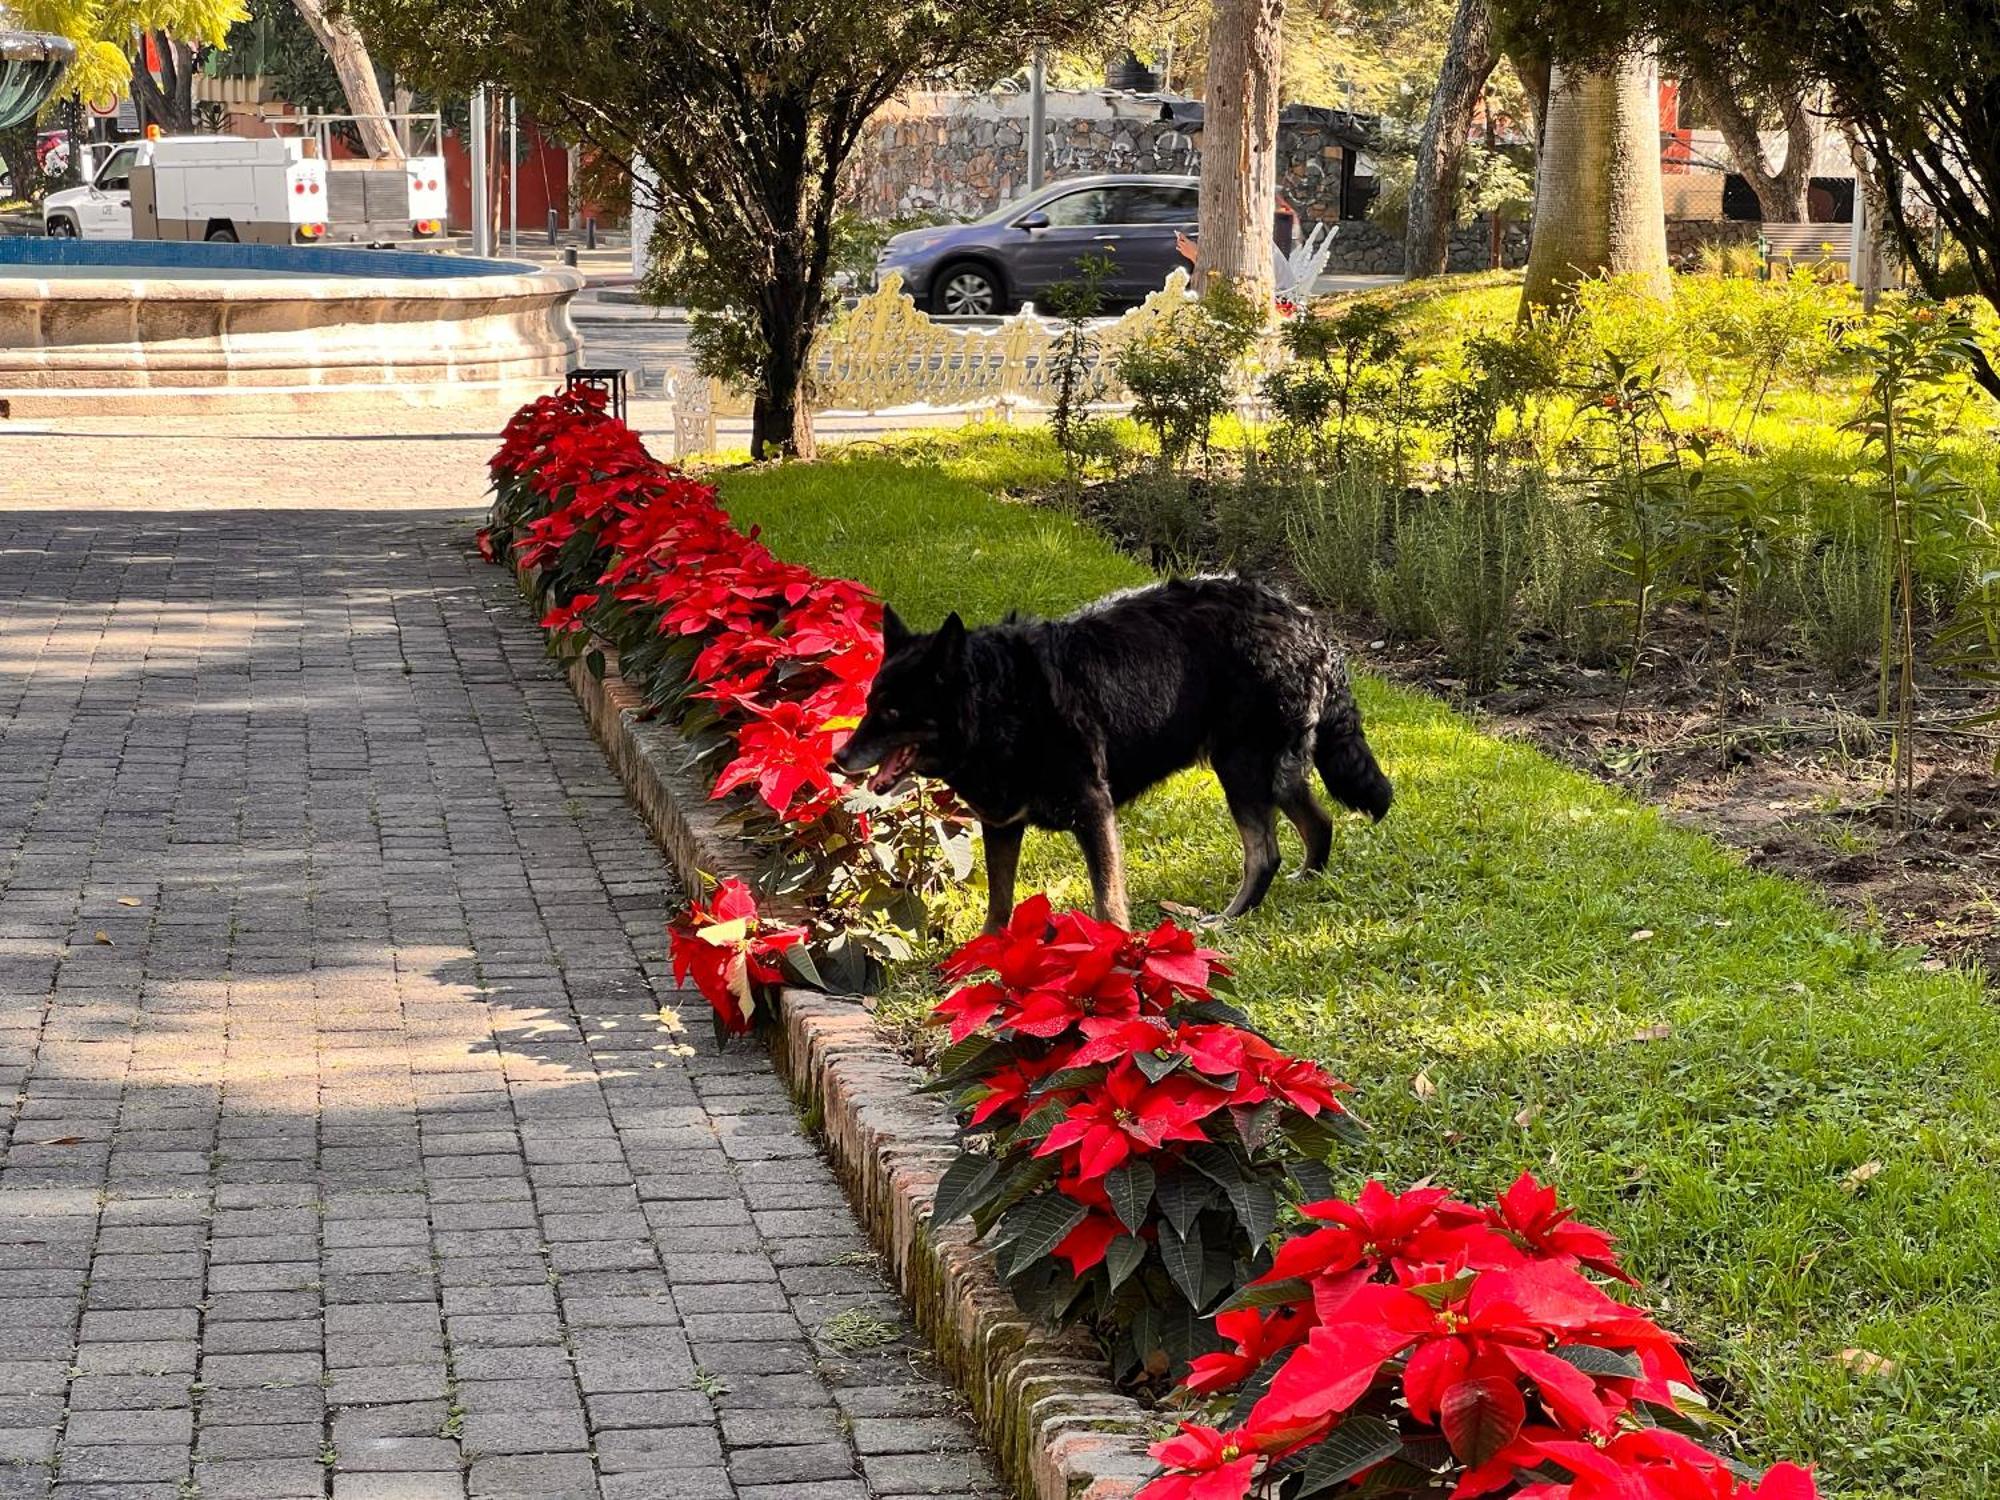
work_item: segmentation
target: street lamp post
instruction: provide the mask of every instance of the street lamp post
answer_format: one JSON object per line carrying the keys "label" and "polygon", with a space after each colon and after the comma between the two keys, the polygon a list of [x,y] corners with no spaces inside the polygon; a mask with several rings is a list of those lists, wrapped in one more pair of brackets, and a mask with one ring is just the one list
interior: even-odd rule
{"label": "street lamp post", "polygon": [[493,254],[488,151],[488,103],[486,86],[481,85],[472,93],[470,118],[470,136],[471,211],[474,255],[489,257]]}
{"label": "street lamp post", "polygon": [[1038,45],[1034,51],[1030,72],[1029,118],[1028,129],[1028,190],[1033,191],[1043,186],[1046,161],[1046,49]]}

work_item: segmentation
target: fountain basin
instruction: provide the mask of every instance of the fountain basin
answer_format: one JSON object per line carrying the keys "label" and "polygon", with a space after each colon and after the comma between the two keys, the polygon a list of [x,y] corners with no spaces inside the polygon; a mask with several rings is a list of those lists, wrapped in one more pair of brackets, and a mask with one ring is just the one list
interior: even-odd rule
{"label": "fountain basin", "polygon": [[585,281],[575,270],[449,255],[327,247],[20,238],[0,240],[0,395],[19,416],[431,406],[508,408],[560,382],[582,351],[567,305]]}

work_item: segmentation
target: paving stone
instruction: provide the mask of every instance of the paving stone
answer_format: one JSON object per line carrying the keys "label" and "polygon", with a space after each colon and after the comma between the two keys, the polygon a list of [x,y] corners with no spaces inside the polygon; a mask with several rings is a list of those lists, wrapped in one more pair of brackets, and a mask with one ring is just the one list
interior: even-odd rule
{"label": "paving stone", "polygon": [[449,1473],[430,1472],[416,1473],[336,1473],[333,1482],[333,1500],[461,1500],[465,1493],[464,1477],[455,1470]]}
{"label": "paving stone", "polygon": [[715,1414],[707,1399],[694,1390],[672,1392],[603,1393],[586,1397],[589,1427],[595,1432],[613,1429],[679,1426],[710,1426],[715,1420]]}
{"label": "paving stone", "polygon": [[723,1462],[723,1448],[717,1433],[704,1427],[668,1427],[664,1428],[607,1431],[597,1434],[594,1445],[600,1469],[605,1473],[720,1466]]}
{"label": "paving stone", "polygon": [[202,1462],[195,1465],[194,1480],[201,1500],[317,1500],[324,1494],[325,1470],[316,1458],[279,1458]]}
{"label": "paving stone", "polygon": [[590,1459],[581,1455],[558,1455],[554,1456],[478,1458],[470,1464],[468,1489],[470,1500],[595,1500],[599,1493]]}
{"label": "paving stone", "polygon": [[582,1451],[590,1447],[581,1411],[550,1411],[518,1410],[486,1413],[469,1413],[463,1418],[461,1439],[467,1451],[476,1454],[515,1454]]}
{"label": "paving stone", "polygon": [[827,1443],[760,1448],[731,1449],[728,1464],[732,1478],[739,1484],[786,1484],[816,1480],[843,1478],[854,1473],[856,1466],[855,1456],[844,1444]]}

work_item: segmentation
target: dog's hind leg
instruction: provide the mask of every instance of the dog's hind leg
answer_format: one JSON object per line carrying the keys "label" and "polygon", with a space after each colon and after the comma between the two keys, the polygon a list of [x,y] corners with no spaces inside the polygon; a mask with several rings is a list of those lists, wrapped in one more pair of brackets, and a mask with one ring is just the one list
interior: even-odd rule
{"label": "dog's hind leg", "polygon": [[1301,779],[1278,793],[1278,806],[1297,831],[1305,849],[1300,875],[1316,873],[1325,868],[1331,851],[1333,825],[1329,816],[1306,783]]}
{"label": "dog's hind leg", "polygon": [[1280,864],[1279,849],[1275,826],[1276,808],[1272,792],[1275,760],[1260,754],[1238,751],[1218,756],[1213,764],[1243,844],[1244,862],[1241,884],[1218,920],[1231,921],[1256,907],[1264,899]]}
{"label": "dog's hind leg", "polygon": [[1075,835],[1084,855],[1091,881],[1095,914],[1100,920],[1130,927],[1121,843],[1113,801],[1107,788],[1094,797],[1085,815],[1077,824]]}
{"label": "dog's hind leg", "polygon": [[982,823],[982,841],[986,859],[988,894],[985,930],[989,934],[1003,931],[1013,913],[1016,876],[1025,826],[1019,823],[1004,826]]}

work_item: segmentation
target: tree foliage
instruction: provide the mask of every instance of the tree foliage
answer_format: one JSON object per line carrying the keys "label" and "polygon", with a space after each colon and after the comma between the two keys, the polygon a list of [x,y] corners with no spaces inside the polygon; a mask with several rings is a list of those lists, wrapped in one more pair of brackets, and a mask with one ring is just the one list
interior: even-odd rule
{"label": "tree foliage", "polygon": [[[1316,4],[1290,4],[1284,14],[1280,87],[1281,101],[1402,115],[1421,107],[1441,66],[1454,0],[1322,0]],[[1156,73],[1172,67],[1166,83],[1173,93],[1201,96],[1208,46],[1210,0],[1154,0],[1140,7],[1104,48],[1059,57],[1050,81],[1061,87],[1089,88],[1101,85],[1109,55],[1129,48]]]}
{"label": "tree foliage", "polygon": [[440,92],[496,81],[514,90],[527,112],[626,165],[639,164],[670,229],[739,289],[740,302],[757,331],[753,451],[810,453],[813,439],[803,397],[811,339],[826,309],[838,180],[871,114],[912,81],[946,74],[977,83],[1015,70],[1036,42],[1071,47],[1110,23],[1112,13],[1088,0],[942,0],[886,7],[869,0],[764,0],[743,8],[700,0],[585,0],[562,6],[527,0],[354,0],[351,9],[374,44],[400,68]]}
{"label": "tree foliage", "polygon": [[75,93],[89,99],[121,98],[130,92],[134,80],[127,53],[135,33],[164,33],[190,48],[221,45],[231,26],[246,15],[242,0],[9,0],[8,7],[18,22],[30,30],[55,32],[77,43],[78,55],[63,85],[64,94]]}
{"label": "tree foliage", "polygon": [[[1979,294],[2000,309],[2000,17],[1995,0],[1497,0],[1510,28],[1547,37],[1558,55],[1603,55],[1636,38],[1656,48],[1665,67],[1684,72],[1708,62],[1733,79],[1753,79],[1772,92],[1823,86],[1831,116],[1852,132],[1899,189],[1884,195],[1890,227],[1904,258],[1927,291],[1941,292],[1939,254],[1962,253]],[[1981,353],[1974,362],[1981,385],[2000,396],[2000,374]]]}

